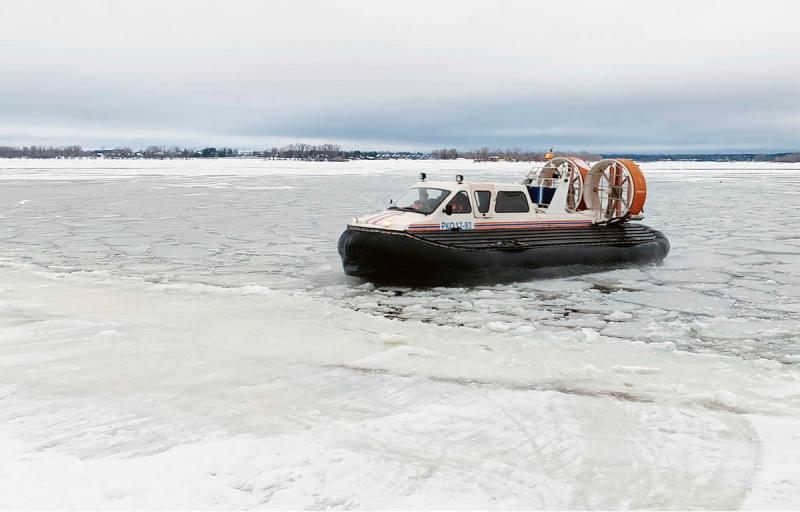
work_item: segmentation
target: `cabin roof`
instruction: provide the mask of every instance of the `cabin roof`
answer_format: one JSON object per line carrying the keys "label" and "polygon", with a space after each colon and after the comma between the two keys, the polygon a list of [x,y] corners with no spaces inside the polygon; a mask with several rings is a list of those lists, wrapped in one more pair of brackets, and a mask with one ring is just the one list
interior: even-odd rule
{"label": "cabin roof", "polygon": [[491,186],[497,189],[516,190],[525,188],[523,184],[508,182],[478,181],[463,181],[462,183],[458,183],[454,180],[450,181],[438,180],[427,180],[415,183],[412,187],[422,187],[439,188],[451,190],[462,189],[467,189],[471,186]]}

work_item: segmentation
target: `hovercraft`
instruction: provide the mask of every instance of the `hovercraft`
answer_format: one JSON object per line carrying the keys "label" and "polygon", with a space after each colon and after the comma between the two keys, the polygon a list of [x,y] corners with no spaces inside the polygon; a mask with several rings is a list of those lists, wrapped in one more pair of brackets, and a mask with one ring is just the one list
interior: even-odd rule
{"label": "hovercraft", "polygon": [[578,268],[659,262],[667,256],[671,245],[661,232],[636,222],[642,219],[647,192],[646,180],[638,165],[629,159],[603,159],[590,167],[585,161],[572,157],[557,157],[530,171],[522,183],[470,182],[457,175],[455,181],[429,181],[423,172],[420,180],[382,212],[354,218],[339,238],[338,249],[346,274],[377,282],[416,283],[518,278],[529,272],[564,267]]}

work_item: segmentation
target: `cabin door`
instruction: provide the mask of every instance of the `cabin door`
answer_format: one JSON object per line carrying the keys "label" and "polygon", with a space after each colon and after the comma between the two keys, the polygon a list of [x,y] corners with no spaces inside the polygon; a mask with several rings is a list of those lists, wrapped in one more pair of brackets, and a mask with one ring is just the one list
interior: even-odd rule
{"label": "cabin door", "polygon": [[472,204],[474,217],[477,219],[490,218],[493,216],[495,197],[494,185],[475,184],[470,186],[470,197]]}

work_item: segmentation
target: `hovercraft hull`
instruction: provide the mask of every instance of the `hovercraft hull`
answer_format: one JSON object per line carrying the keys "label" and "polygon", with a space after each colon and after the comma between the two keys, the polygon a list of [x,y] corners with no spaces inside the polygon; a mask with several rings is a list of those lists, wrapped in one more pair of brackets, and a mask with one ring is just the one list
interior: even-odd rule
{"label": "hovercraft hull", "polygon": [[356,226],[349,226],[340,236],[338,248],[346,274],[378,282],[409,283],[434,283],[464,280],[503,280],[511,276],[520,276],[532,271],[572,266],[614,266],[659,262],[667,256],[670,248],[668,240],[661,232],[640,224],[625,223],[612,225],[600,225],[555,229],[509,229],[490,231],[479,230],[414,233]]}

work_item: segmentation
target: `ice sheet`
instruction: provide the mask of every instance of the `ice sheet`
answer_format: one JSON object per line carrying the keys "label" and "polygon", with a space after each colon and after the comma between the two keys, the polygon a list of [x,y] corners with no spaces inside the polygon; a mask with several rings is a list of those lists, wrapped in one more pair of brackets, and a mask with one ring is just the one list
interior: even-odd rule
{"label": "ice sheet", "polygon": [[[797,458],[800,409],[800,242],[795,231],[800,172],[789,167],[690,164],[674,170],[663,164],[644,165],[649,179],[648,224],[665,231],[674,248],[663,266],[602,270],[590,274],[489,286],[427,289],[379,288],[342,276],[334,242],[349,217],[378,209],[423,170],[432,175],[519,179],[528,165],[466,162],[352,162],[341,164],[236,160],[205,162],[4,161],[0,165],[0,411],[0,508],[800,508]],[[754,215],[753,189],[770,191]]]}

